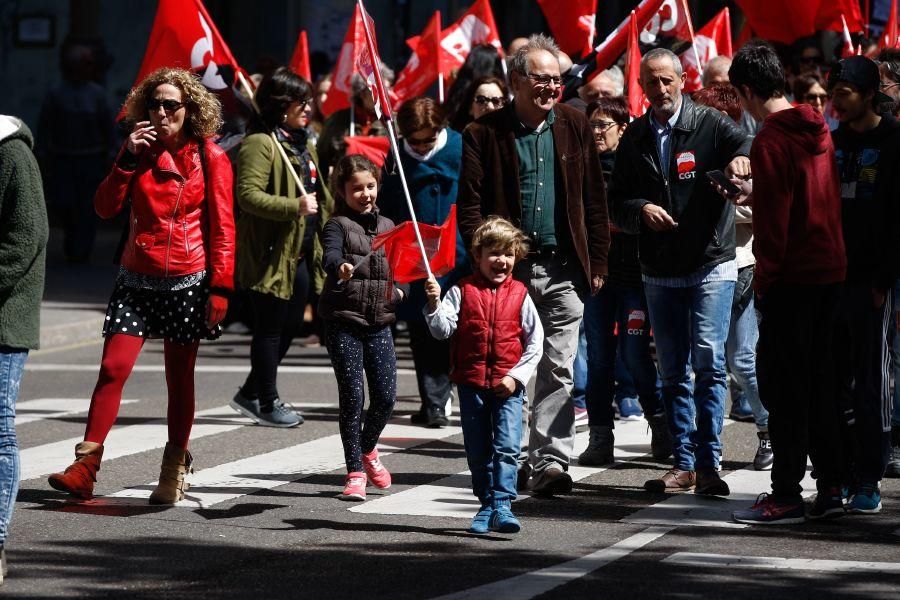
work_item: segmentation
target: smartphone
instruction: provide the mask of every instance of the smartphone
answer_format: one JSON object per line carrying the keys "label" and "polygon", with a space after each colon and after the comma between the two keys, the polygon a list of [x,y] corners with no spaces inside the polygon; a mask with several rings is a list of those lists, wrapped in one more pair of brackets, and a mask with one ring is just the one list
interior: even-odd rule
{"label": "smartphone", "polygon": [[727,195],[734,196],[741,194],[741,189],[733,183],[730,180],[721,170],[714,170],[706,173],[707,178],[711,181],[717,184],[723,188]]}

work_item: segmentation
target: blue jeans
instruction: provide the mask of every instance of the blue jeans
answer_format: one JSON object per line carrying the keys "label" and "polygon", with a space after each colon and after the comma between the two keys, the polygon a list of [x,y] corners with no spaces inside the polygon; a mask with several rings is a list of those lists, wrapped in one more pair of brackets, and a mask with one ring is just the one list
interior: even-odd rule
{"label": "blue jeans", "polygon": [[15,426],[15,408],[20,382],[28,352],[24,350],[0,347],[0,545],[4,544],[11,519],[19,483],[19,454]]}
{"label": "blue jeans", "polygon": [[[648,284],[644,287],[655,337],[662,382],[662,395],[674,449],[674,466],[679,469],[717,468],[721,454],[721,433],[724,419],[726,391],[725,344],[729,328],[735,281],[712,281],[685,288],[666,287]],[[691,367],[696,375],[693,384],[690,375]]]}
{"label": "blue jeans", "polygon": [[[751,290],[754,267],[750,266],[740,270],[734,293],[729,330],[726,345],[726,355],[730,371],[751,408],[757,429],[765,432],[768,428],[768,412],[761,403],[757,381],[756,366],[756,347],[759,336],[759,331],[752,289]],[[736,399],[733,395],[732,402]]]}
{"label": "blue jeans", "polygon": [[[597,294],[588,298],[585,305],[584,322],[587,345],[587,362],[588,366],[586,400],[590,425],[612,427],[614,423],[613,401],[615,393],[617,354],[621,359],[634,384],[642,409],[647,416],[663,413],[660,401],[660,382],[657,370],[650,353],[650,323],[647,317],[647,302],[641,289],[608,284]],[[618,324],[618,337],[613,333]]]}
{"label": "blue jeans", "polygon": [[572,400],[576,408],[585,408],[585,397],[587,382],[587,344],[583,319],[579,329],[579,339],[576,354],[573,365],[573,383]]}
{"label": "blue jeans", "polygon": [[524,388],[519,387],[513,395],[505,399],[497,397],[492,391],[464,385],[458,385],[460,415],[468,464],[471,472],[473,492],[483,506],[516,498],[518,464],[517,459],[520,450]]}
{"label": "blue jeans", "polygon": [[891,422],[893,426],[900,427],[900,383],[900,346],[900,279],[895,284],[893,291],[894,325],[892,349],[894,378],[895,382],[892,401],[892,415]]}

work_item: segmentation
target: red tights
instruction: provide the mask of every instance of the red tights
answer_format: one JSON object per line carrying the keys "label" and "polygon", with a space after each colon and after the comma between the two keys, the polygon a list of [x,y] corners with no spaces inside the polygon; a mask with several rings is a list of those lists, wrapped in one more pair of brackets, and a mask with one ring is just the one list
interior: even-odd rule
{"label": "red tights", "polygon": [[[84,440],[103,444],[117,417],[124,387],[144,343],[144,338],[120,334],[114,334],[107,337],[104,346],[98,380],[91,401]],[[168,412],[167,416],[169,442],[181,449],[187,449],[195,411],[194,372],[199,342],[184,345],[166,340],[164,344],[165,371],[168,390]]]}

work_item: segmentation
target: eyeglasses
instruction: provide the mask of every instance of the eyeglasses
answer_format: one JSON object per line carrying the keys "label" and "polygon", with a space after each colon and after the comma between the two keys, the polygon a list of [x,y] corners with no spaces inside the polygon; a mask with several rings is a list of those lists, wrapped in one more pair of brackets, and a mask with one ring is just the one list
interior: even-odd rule
{"label": "eyeglasses", "polygon": [[528,78],[529,78],[541,87],[548,87],[551,83],[558,88],[562,83],[562,78],[558,76],[554,76],[543,74],[527,73]]}
{"label": "eyeglasses", "polygon": [[900,85],[900,83],[895,82],[895,83],[886,84],[882,83],[880,86],[881,91],[885,91],[893,87]]}
{"label": "eyeglasses", "polygon": [[828,98],[828,94],[806,94],[804,97],[805,101],[810,103],[818,101],[823,103],[827,102]]}
{"label": "eyeglasses", "polygon": [[483,106],[489,104],[494,106],[501,107],[505,104],[505,100],[502,96],[496,97],[487,97],[482,95],[478,95],[473,99],[476,103]]}
{"label": "eyeglasses", "polygon": [[601,133],[605,133],[609,129],[617,123],[614,121],[594,120],[596,121],[590,121],[590,125],[593,131],[597,131]]}
{"label": "eyeglasses", "polygon": [[161,100],[155,99],[149,99],[146,103],[147,109],[150,111],[155,111],[162,107],[166,113],[173,113],[183,107],[185,103],[170,99]]}

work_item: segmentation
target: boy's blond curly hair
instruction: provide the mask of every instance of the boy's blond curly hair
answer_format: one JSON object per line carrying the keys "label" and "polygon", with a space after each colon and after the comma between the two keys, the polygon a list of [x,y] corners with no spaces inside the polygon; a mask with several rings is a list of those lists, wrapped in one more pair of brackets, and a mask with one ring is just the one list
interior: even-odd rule
{"label": "boy's blond curly hair", "polygon": [[197,76],[185,69],[164,67],[152,72],[130,91],[125,101],[125,110],[126,118],[131,124],[148,119],[147,101],[152,98],[152,94],[160,85],[169,84],[179,89],[186,109],[185,122],[187,135],[197,140],[209,138],[217,133],[223,124],[221,103],[217,97],[203,86]]}
{"label": "boy's blond curly hair", "polygon": [[507,220],[495,215],[491,215],[474,231],[471,247],[472,256],[475,256],[485,249],[512,249],[517,261],[522,259],[527,255],[529,241],[522,231]]}

